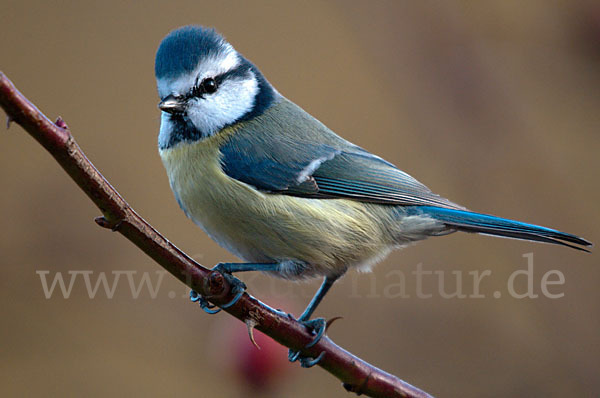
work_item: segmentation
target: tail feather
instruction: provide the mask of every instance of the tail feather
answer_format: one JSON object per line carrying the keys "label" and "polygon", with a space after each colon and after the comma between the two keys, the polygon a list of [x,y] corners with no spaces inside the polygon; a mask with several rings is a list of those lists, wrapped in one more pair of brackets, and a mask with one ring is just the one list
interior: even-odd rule
{"label": "tail feather", "polygon": [[417,211],[430,216],[435,219],[440,221],[449,226],[461,231],[486,234],[517,239],[557,244],[588,252],[590,251],[580,246],[589,247],[593,244],[584,239],[577,236],[552,229],[522,222],[467,211],[428,206],[419,206],[413,208]]}

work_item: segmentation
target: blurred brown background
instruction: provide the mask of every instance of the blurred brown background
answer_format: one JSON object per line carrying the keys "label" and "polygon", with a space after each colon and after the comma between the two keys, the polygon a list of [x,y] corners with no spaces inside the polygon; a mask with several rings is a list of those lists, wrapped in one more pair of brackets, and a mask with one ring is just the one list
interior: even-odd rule
{"label": "blurred brown background", "polygon": [[[181,213],[173,198],[156,149],[159,116],[153,71],[154,53],[162,37],[173,28],[192,22],[216,27],[241,52],[258,65],[278,90],[348,139],[388,159],[441,194],[472,209],[554,227],[599,242],[600,3],[591,1],[461,1],[203,2],[30,2],[3,0],[0,15],[0,69],[49,117],[63,116],[86,154],[139,213],[179,246],[208,266],[235,258],[211,241]],[[5,396],[138,396],[187,395],[223,397],[250,396],[250,387],[239,378],[249,351],[236,344],[246,338],[243,325],[222,314],[210,317],[185,300],[186,288],[166,274],[154,300],[145,288],[138,299],[133,299],[124,274],[111,300],[102,290],[91,300],[80,275],[68,300],[57,291],[46,300],[37,270],[48,270],[50,281],[58,271],[93,270],[92,283],[103,272],[135,270],[138,284],[144,271],[155,281],[159,267],[122,237],[99,228],[91,220],[100,213],[57,165],[20,127],[0,133],[0,257],[0,395]],[[370,362],[434,394],[445,397],[594,396],[600,388],[600,298],[598,256],[560,247],[461,234],[426,241],[389,257],[369,275],[350,274],[328,295],[317,315],[344,317],[328,333],[336,342]],[[286,352],[263,350],[277,366],[280,383],[269,392],[273,397],[346,396],[338,381],[318,367],[301,371],[298,365],[279,361]],[[425,270],[446,272],[446,291],[455,291],[452,272],[491,271],[480,287],[486,299],[416,298],[412,273],[420,263]],[[297,284],[244,274],[252,293],[273,306],[300,313],[319,283]],[[526,267],[525,253],[534,252],[534,286],[539,299],[515,299],[505,292],[510,273]],[[552,269],[563,272],[566,284],[549,289],[565,295],[557,300],[540,295],[541,276]],[[387,297],[396,270],[405,273],[409,298]],[[428,277],[422,290],[437,293],[437,279]],[[472,294],[470,278],[463,280],[464,290]],[[259,387],[254,396],[268,396]]]}

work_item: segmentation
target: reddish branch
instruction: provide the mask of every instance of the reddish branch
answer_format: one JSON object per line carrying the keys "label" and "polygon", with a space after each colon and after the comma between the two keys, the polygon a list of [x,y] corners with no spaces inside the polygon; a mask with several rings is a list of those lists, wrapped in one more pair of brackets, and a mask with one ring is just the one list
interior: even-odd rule
{"label": "reddish branch", "polygon": [[[16,89],[10,80],[0,71],[0,104],[8,116],[9,120],[18,123],[50,153],[75,182],[101,210],[103,216],[95,219],[99,225],[119,232],[178,279],[207,298],[215,305],[228,303],[231,299],[229,282],[219,273],[205,268],[193,260],[171,243],[135,212],[86,157],[74,139],[64,122],[59,118],[55,124],[44,115]],[[346,351],[325,336],[314,346],[309,349],[302,348],[312,340],[310,333],[298,322],[264,304],[248,294],[244,294],[236,304],[225,311],[268,335],[281,344],[295,350],[302,350],[303,355],[316,357],[322,352],[326,353],[318,365],[340,379],[347,390],[373,397],[431,397],[428,394],[394,376],[375,367]]]}

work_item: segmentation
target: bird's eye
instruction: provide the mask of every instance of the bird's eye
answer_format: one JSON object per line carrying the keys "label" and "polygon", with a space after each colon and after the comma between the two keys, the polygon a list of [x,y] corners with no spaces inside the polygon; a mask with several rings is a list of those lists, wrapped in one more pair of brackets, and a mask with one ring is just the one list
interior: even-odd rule
{"label": "bird's eye", "polygon": [[203,91],[204,92],[210,94],[216,92],[217,88],[217,83],[214,78],[206,78],[202,80],[201,84]]}

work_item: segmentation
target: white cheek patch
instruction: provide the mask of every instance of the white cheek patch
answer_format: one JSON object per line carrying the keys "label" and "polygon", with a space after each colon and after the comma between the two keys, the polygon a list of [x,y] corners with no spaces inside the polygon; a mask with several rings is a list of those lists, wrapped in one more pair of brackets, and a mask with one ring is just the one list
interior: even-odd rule
{"label": "white cheek patch", "polygon": [[[251,71],[246,77],[231,77],[222,82],[218,87],[216,92],[212,94],[206,94],[201,98],[189,98],[186,114],[188,118],[200,133],[204,135],[213,135],[223,127],[236,121],[252,109],[259,89],[256,77]],[[240,65],[241,58],[229,44],[217,55],[205,58],[196,68],[193,72],[175,78],[158,79],[157,84],[159,96],[163,98],[169,95],[186,96],[194,86],[205,78],[218,76],[234,69]],[[159,142],[167,143],[172,129],[169,119],[163,112]]]}
{"label": "white cheek patch", "polygon": [[237,79],[227,80],[219,87],[215,93],[206,95],[201,99],[194,99],[188,108],[188,117],[195,127],[207,135],[211,135],[217,132],[225,126],[234,122],[248,112],[252,110],[258,90],[258,83],[253,74],[251,77],[243,80]]}

